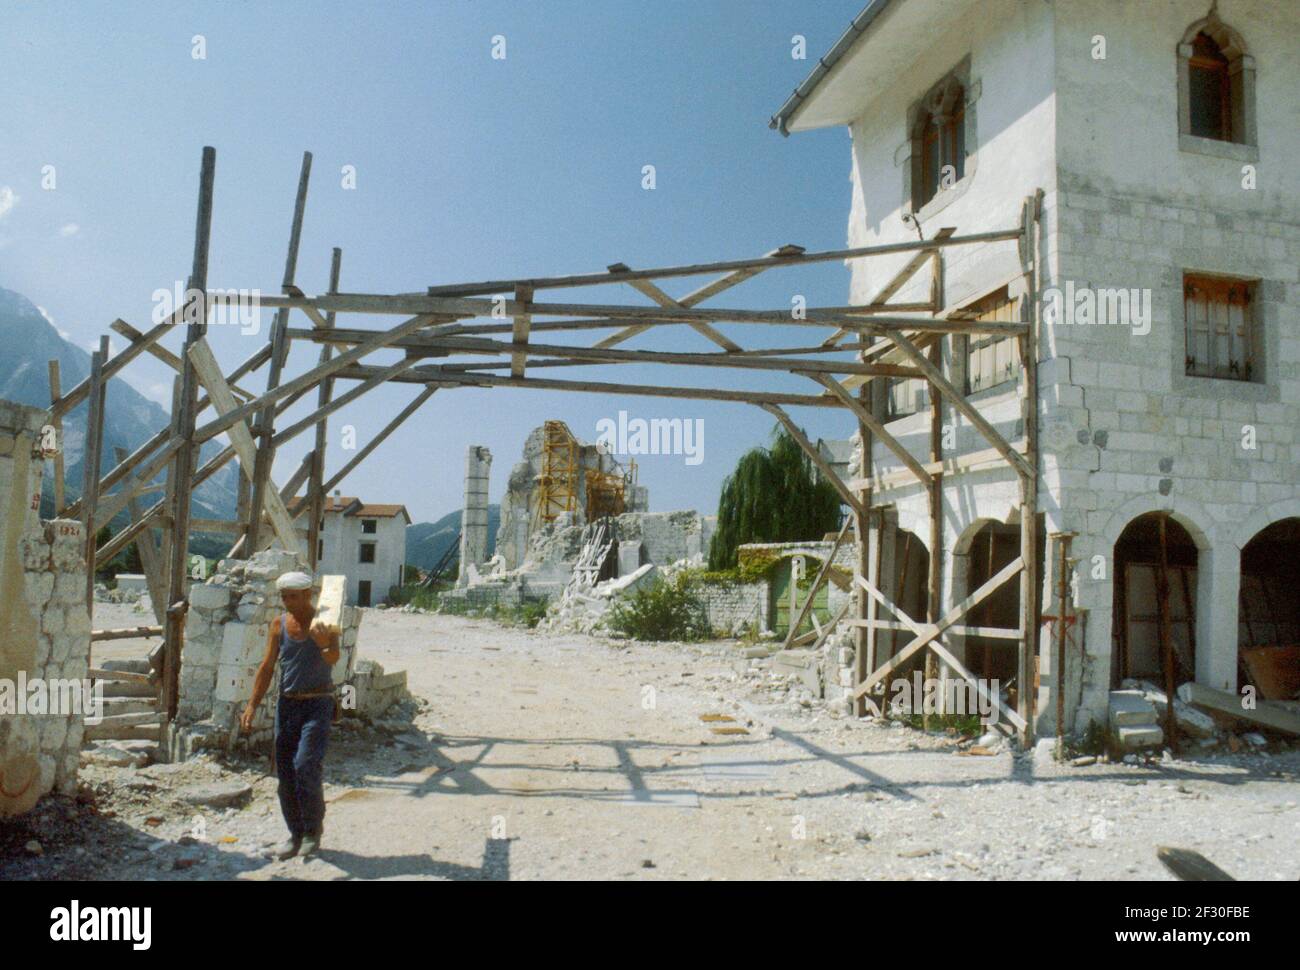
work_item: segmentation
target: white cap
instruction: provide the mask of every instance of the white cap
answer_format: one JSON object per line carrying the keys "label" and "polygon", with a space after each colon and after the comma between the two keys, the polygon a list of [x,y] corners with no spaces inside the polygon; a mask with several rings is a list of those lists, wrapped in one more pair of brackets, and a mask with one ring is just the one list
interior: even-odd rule
{"label": "white cap", "polygon": [[284,574],[279,577],[276,584],[278,590],[308,590],[313,588],[313,579],[309,574],[299,571],[292,571]]}

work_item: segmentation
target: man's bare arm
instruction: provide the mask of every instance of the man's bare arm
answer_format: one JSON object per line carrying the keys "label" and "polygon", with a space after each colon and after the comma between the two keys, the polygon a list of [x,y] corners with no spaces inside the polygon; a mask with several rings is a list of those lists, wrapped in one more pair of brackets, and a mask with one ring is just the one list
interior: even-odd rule
{"label": "man's bare arm", "polygon": [[254,713],[264,697],[271,683],[278,654],[282,620],[278,615],[271,623],[268,635],[266,654],[256,673],[250,700],[241,720],[241,726],[247,731],[251,730]]}

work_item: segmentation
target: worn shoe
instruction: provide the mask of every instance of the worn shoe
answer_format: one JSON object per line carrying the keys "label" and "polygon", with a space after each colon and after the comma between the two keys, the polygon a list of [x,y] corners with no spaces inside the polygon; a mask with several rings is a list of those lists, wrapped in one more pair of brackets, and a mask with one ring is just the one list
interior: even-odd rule
{"label": "worn shoe", "polygon": [[320,849],[322,833],[308,833],[303,836],[299,852],[299,856],[306,859],[313,855]]}
{"label": "worn shoe", "polygon": [[302,837],[298,836],[294,836],[281,844],[276,848],[274,853],[276,858],[281,861],[289,859],[293,857],[299,853],[302,843]]}

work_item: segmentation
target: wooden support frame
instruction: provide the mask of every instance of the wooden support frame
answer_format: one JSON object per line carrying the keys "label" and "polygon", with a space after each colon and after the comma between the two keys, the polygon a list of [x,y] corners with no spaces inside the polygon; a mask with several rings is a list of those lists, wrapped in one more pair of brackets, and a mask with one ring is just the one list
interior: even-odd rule
{"label": "wooden support frame", "polygon": [[[855,700],[922,648],[968,680],[971,675],[943,641],[942,632],[1020,640],[1019,707],[1007,717],[1032,738],[1040,565],[1037,550],[1037,347],[1041,193],[1025,201],[1016,227],[965,235],[945,226],[932,239],[811,253],[788,245],[754,258],[634,270],[619,262],[598,273],[436,285],[415,293],[340,293],[337,249],[328,290],[310,296],[294,283],[312,156],[304,154],[280,294],[262,297],[262,307],[278,310],[268,343],[231,374],[222,374],[204,340],[208,307],[224,298],[206,290],[216,152],[204,149],[188,303],[145,333],[119,320],[110,325],[129,345],[100,367],[100,387],[134,359],[148,353],[179,372],[172,423],[90,485],[102,499],[60,508],[105,519],[129,506],[133,523],[93,558],[114,554],[143,531],[162,528],[165,548],[157,551],[166,594],[157,598],[165,628],[163,699],[169,718],[174,717],[185,594],[187,546],[191,528],[230,529],[228,521],[191,518],[192,489],[238,454],[249,497],[241,503],[242,549],[256,550],[264,509],[277,541],[294,548],[305,531],[313,561],[324,497],[439,389],[503,387],[747,403],[761,407],[781,422],[851,510],[831,557],[852,531],[856,537],[855,604],[840,611],[839,623],[852,609],[856,648]],[[979,601],[968,598],[939,617],[944,501],[949,479],[998,463],[1011,467],[1019,480],[1021,624],[1015,632],[959,621]],[[908,258],[866,305],[813,307],[798,321],[785,309],[703,308],[699,304],[763,272],[825,262],[895,255]],[[1021,343],[1024,443],[1006,441],[948,379],[939,349],[945,335],[1010,335]],[[880,589],[882,543],[868,541],[889,491],[923,489],[930,511],[931,584],[927,622],[921,623],[894,610]],[[979,321],[944,310],[944,256],[950,248],[1017,243],[1028,288],[1028,315],[1015,322]],[[698,373],[722,366],[762,376],[782,372],[818,383],[822,393],[800,394],[775,389],[644,384],[538,378],[529,368],[611,366],[647,363],[691,368]],[[377,386],[392,383],[420,383],[420,393],[332,477],[325,480],[327,417]],[[873,380],[921,376],[932,389],[929,454],[913,456],[875,413]],[[789,407],[833,408],[853,418],[864,446],[863,468],[854,480],[841,480],[786,411]],[[618,345],[655,327],[685,325],[720,348],[709,353],[632,350]],[[539,291],[613,284],[629,285],[655,305],[536,301]],[[811,338],[802,346],[748,350],[715,327],[717,323],[787,327]],[[944,456],[940,432],[944,407],[965,419],[990,442],[984,451]],[[276,449],[310,429],[316,444],[283,489],[273,488],[269,472]],[[91,378],[62,395],[56,367],[51,367],[51,418],[56,423],[95,389]],[[914,640],[884,665],[875,664],[875,632],[910,629]],[[317,365],[289,378],[288,353],[294,339],[320,343]],[[336,328],[337,313],[406,317],[390,329]],[[276,434],[275,417],[317,387],[315,410]],[[890,303],[928,263],[932,270],[927,301]],[[538,333],[612,331],[588,346],[535,342]],[[167,497],[142,511],[137,500],[165,465],[168,469]],[[661,289],[662,280],[708,274],[712,279],[678,299]],[[199,445],[226,431],[233,444],[195,471]],[[872,452],[878,442],[902,463],[901,470],[874,474]],[[235,382],[269,362],[266,391],[255,395]],[[182,353],[166,350],[159,341],[180,321],[188,324]],[[364,358],[386,348],[404,355],[395,363],[374,364]],[[310,331],[290,330],[288,317],[297,308],[312,322]],[[835,623],[789,641],[826,640]],[[200,426],[196,417],[211,402],[218,415]],[[343,395],[332,393],[338,379],[360,382]],[[306,483],[293,517],[285,506]],[[817,356],[853,352],[853,362]],[[890,621],[877,618],[880,606],[896,614]],[[304,531],[293,524],[304,514],[311,518]],[[480,338],[488,334],[509,334],[505,342]],[[435,365],[418,362],[429,357],[449,358]],[[102,420],[102,406],[92,406],[93,420]],[[815,582],[829,577],[829,560]]]}

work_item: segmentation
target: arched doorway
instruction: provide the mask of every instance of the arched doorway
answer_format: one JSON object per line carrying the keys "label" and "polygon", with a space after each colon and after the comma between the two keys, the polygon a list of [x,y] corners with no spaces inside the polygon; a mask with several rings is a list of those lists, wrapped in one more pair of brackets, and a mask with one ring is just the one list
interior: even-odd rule
{"label": "arched doorway", "polygon": [[1300,686],[1300,554],[1300,516],[1280,520],[1259,531],[1242,549],[1238,628],[1238,676],[1240,686],[1252,685],[1265,700],[1293,700]]}
{"label": "arched doorway", "polygon": [[[968,558],[965,595],[969,596],[1021,555],[1021,534],[1020,525],[987,520],[960,546]],[[969,634],[964,637],[965,662],[969,670],[981,679],[998,681],[1003,684],[1013,684],[1019,679],[1018,640]],[[1020,625],[1020,584],[1013,580],[1003,584],[972,609],[960,623],[971,628],[996,628],[1015,631]]]}
{"label": "arched doorway", "polygon": [[1198,548],[1189,531],[1166,512],[1150,512],[1133,519],[1119,536],[1114,549],[1113,651],[1112,688],[1129,678],[1151,681],[1163,688],[1166,678],[1166,659],[1171,663],[1174,686],[1196,679],[1196,612]]}

